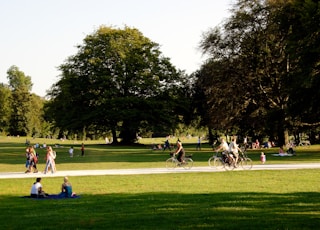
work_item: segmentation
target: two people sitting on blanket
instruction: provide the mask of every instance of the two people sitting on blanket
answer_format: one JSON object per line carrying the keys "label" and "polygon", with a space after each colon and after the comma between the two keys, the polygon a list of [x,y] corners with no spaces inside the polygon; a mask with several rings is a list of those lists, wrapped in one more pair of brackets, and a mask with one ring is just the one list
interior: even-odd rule
{"label": "two people sitting on blanket", "polygon": [[[37,182],[34,182],[31,188],[30,195],[33,198],[45,198],[49,196],[49,194],[45,193],[42,186],[41,182],[41,178],[37,178],[36,181]],[[72,186],[68,179],[68,177],[64,177],[64,182],[61,186],[61,193],[58,194],[58,197],[63,198],[68,198],[76,196],[76,195],[72,190]]]}
{"label": "two people sitting on blanket", "polygon": [[70,182],[69,181],[68,177],[64,177],[64,182],[61,186],[61,194],[60,192],[59,197],[62,197],[69,198],[77,195],[72,191],[72,186]]}

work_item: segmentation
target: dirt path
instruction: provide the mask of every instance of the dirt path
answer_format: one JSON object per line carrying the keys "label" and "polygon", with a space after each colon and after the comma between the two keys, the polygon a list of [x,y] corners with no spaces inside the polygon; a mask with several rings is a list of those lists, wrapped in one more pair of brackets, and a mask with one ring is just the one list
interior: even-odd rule
{"label": "dirt path", "polygon": [[[149,174],[179,173],[202,172],[221,172],[225,170],[219,170],[212,168],[208,166],[202,167],[193,167],[192,169],[188,170],[181,168],[172,169],[169,170],[165,168],[151,168],[129,169],[117,169],[95,170],[80,170],[58,171],[53,174],[50,173],[44,174],[40,172],[38,173],[32,173],[26,174],[23,172],[6,172],[0,173],[0,179],[21,178],[49,177],[79,176],[85,176],[108,175],[126,175]],[[301,164],[281,164],[267,165],[269,164],[261,165],[254,165],[251,170],[283,170],[306,169],[315,169],[320,168],[320,163],[305,163]],[[242,169],[234,169],[237,170],[244,170]]]}

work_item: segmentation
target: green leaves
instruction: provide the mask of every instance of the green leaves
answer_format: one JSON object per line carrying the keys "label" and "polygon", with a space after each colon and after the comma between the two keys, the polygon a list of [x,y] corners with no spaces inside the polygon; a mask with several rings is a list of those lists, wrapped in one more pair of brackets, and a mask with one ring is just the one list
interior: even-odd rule
{"label": "green leaves", "polygon": [[[301,124],[297,120],[311,121],[318,125],[313,116],[306,116],[311,110],[318,114],[319,108],[312,103],[320,96],[311,96],[303,91],[311,89],[319,89],[318,81],[311,80],[320,75],[318,69],[320,60],[319,39],[319,3],[310,0],[282,2],[276,1],[261,1],[249,0],[247,1],[237,1],[233,8],[231,17],[223,24],[221,28],[217,27],[205,35],[200,46],[205,54],[209,55],[207,62],[203,64],[198,74],[198,90],[204,92],[208,114],[203,115],[211,127],[225,130],[239,128],[254,134],[260,133],[264,135],[277,136],[282,140],[283,136],[278,130],[293,129]],[[303,114],[300,109],[293,112],[294,108],[303,108]],[[305,90],[300,90],[301,86]],[[316,93],[312,95],[320,95]]]}
{"label": "green leaves", "polygon": [[[68,59],[66,63],[61,65],[62,77],[54,86],[49,94],[51,98],[48,107],[57,125],[63,129],[75,131],[81,130],[81,126],[92,127],[88,132],[104,129],[105,131],[116,130],[122,133],[123,141],[128,143],[133,142],[141,126],[149,125],[151,129],[156,125],[163,112],[167,110],[166,106],[161,106],[156,114],[152,112],[151,104],[162,103],[158,100],[160,95],[168,95],[168,100],[175,95],[174,91],[181,79],[180,73],[173,67],[168,58],[162,57],[158,45],[142,35],[137,29],[127,27],[120,29],[102,26],[95,32],[84,39],[84,44],[78,46],[78,53]],[[178,115],[166,113],[166,117],[171,118]],[[113,140],[118,138],[114,135]]]}

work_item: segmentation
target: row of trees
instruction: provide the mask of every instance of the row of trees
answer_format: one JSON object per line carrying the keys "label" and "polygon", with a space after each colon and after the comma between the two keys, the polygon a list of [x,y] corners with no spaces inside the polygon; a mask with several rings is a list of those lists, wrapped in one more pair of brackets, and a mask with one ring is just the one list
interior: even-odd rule
{"label": "row of trees", "polygon": [[8,84],[0,84],[0,133],[5,133],[17,136],[34,136],[42,133],[49,132],[50,127],[43,117],[43,111],[44,99],[34,94],[31,94],[32,86],[31,77],[26,75],[15,66],[11,66],[7,72]]}
{"label": "row of trees", "polygon": [[220,27],[216,27],[205,34],[201,43],[202,50],[209,58],[195,75],[197,79],[197,97],[200,102],[205,98],[206,103],[202,103],[203,107],[199,108],[199,115],[203,118],[202,122],[210,127],[214,134],[214,130],[229,130],[229,132],[238,132],[252,136],[268,136],[272,139],[276,139],[281,144],[288,142],[288,133],[294,134],[298,140],[298,134],[307,130],[316,132],[319,125],[319,116],[320,108],[318,102],[320,98],[320,80],[319,76],[320,58],[320,12],[319,1],[305,0],[280,1],[244,0],[238,0],[232,10],[231,17]]}
{"label": "row of trees", "polygon": [[320,9],[318,1],[306,0],[277,1],[265,0],[238,0],[231,10],[231,16],[220,26],[210,30],[203,36],[200,48],[208,58],[197,71],[189,75],[175,68],[168,59],[161,54],[159,45],[147,38],[137,29],[126,27],[122,29],[102,26],[92,34],[85,37],[83,44],[78,46],[78,52],[69,58],[60,66],[61,76],[48,92],[48,100],[44,101],[35,95],[30,94],[31,80],[15,67],[11,67],[8,72],[9,84],[0,86],[0,100],[4,105],[0,112],[0,119],[2,130],[17,135],[51,132],[55,129],[60,130],[60,134],[85,137],[89,135],[104,136],[111,133],[115,142],[120,138],[125,143],[132,143],[136,138],[137,133],[144,135],[152,133],[161,135],[174,134],[180,125],[208,127],[211,139],[222,134],[240,134],[258,137],[267,136],[283,145],[288,139],[288,134],[294,134],[298,139],[298,134],[309,130],[314,138],[318,132],[320,110],[317,102],[320,98],[319,84],[320,48],[319,39]]}

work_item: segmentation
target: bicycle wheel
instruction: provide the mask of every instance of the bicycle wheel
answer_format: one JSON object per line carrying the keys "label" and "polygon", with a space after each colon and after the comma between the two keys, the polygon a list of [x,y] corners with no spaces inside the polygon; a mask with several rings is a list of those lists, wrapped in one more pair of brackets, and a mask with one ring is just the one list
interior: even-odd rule
{"label": "bicycle wheel", "polygon": [[230,171],[234,169],[235,165],[234,160],[233,158],[228,158],[230,159],[226,162],[224,162],[224,168],[226,171]]}
{"label": "bicycle wheel", "polygon": [[172,158],[167,159],[166,162],[166,168],[169,169],[173,169],[177,166],[176,159],[175,159],[171,157]]}
{"label": "bicycle wheel", "polygon": [[241,163],[241,167],[246,170],[250,170],[251,169],[253,164],[251,159],[250,158],[246,158],[242,160]]}
{"label": "bicycle wheel", "polygon": [[213,166],[217,169],[220,170],[224,168],[224,165],[221,158],[213,157],[209,159],[213,159],[210,161],[212,166]]}
{"label": "bicycle wheel", "polygon": [[182,163],[183,168],[186,169],[191,169],[193,165],[193,160],[190,158],[185,158],[185,163]]}
{"label": "bicycle wheel", "polygon": [[217,157],[213,156],[209,158],[208,161],[208,165],[211,167],[215,167],[214,162]]}

